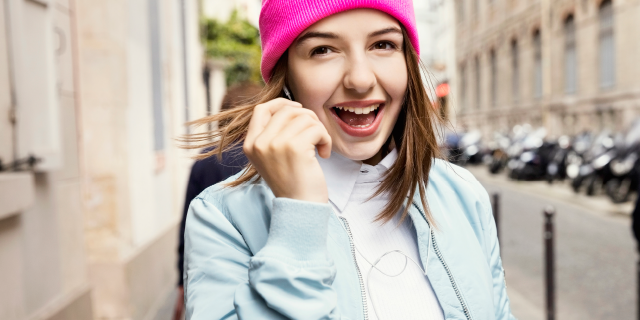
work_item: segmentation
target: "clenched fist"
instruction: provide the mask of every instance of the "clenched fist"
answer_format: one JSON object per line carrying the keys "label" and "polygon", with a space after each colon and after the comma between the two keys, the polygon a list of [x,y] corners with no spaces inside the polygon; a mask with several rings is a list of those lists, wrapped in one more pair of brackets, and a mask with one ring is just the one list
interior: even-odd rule
{"label": "clenched fist", "polygon": [[324,126],[313,111],[303,108],[301,104],[281,98],[278,98],[256,106],[253,113],[243,147],[245,154],[261,176],[267,183],[276,197],[281,197],[299,200],[324,203],[328,202],[328,192],[323,172],[316,158],[316,148],[320,157],[329,158],[331,153],[331,138]]}

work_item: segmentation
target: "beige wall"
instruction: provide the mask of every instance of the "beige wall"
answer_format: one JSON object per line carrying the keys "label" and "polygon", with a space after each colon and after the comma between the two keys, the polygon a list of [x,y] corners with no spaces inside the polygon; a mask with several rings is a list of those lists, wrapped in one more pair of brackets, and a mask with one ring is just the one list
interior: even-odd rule
{"label": "beige wall", "polygon": [[[44,160],[33,170],[0,175],[0,319],[141,319],[153,316],[176,283],[177,228],[183,205],[187,175],[191,161],[187,153],[177,147],[174,138],[186,132],[185,122],[203,114],[205,98],[202,82],[202,50],[198,41],[198,1],[186,1],[186,51],[184,47],[180,1],[158,0],[158,50],[152,50],[150,0],[7,0],[0,3],[0,159],[10,161],[16,148],[19,157],[33,153]],[[18,141],[13,143],[13,129],[8,117],[11,106],[10,93],[13,86],[16,96]],[[154,92],[161,103],[162,121],[154,121]],[[155,148],[154,127],[163,129],[160,139],[165,148]],[[153,52],[159,52],[155,73],[152,62]]]}
{"label": "beige wall", "polygon": [[[198,40],[198,20],[196,1],[187,1],[187,79],[189,86],[185,93],[182,27],[180,2],[164,0],[158,2],[159,27],[156,31],[159,36],[159,64],[155,67],[162,87],[158,97],[162,102],[162,122],[154,121],[154,98],[152,52],[152,30],[150,0],[111,1],[91,0],[78,0],[79,53],[80,77],[83,86],[81,127],[85,137],[81,142],[84,161],[83,199],[90,274],[94,292],[94,310],[97,318],[140,319],[148,315],[174,286],[177,275],[175,271],[176,229],[182,209],[189,163],[188,154],[177,147],[174,139],[185,132],[185,94],[188,95],[190,117],[200,116],[204,106],[204,88],[202,84],[202,53]],[[161,139],[165,147],[155,150],[154,128],[159,125],[165,129]],[[138,268],[136,276],[130,276],[131,268]]]}
{"label": "beige wall", "polygon": [[[487,136],[495,130],[508,130],[517,123],[527,123],[546,126],[552,135],[573,134],[586,129],[599,130],[605,128],[618,130],[628,125],[640,112],[640,66],[635,62],[640,51],[637,39],[640,35],[640,0],[614,0],[616,68],[616,85],[610,89],[601,89],[599,85],[598,56],[598,1],[552,0],[525,1],[521,0],[480,0],[480,12],[475,18],[468,14],[472,1],[460,0],[455,4],[467,6],[465,18],[457,20],[457,68],[460,76],[460,65],[467,64],[467,104],[463,104],[461,92],[456,89],[460,124],[468,129],[481,129]],[[565,94],[564,75],[564,44],[563,21],[568,13],[574,14],[576,23],[578,87],[576,94]],[[543,97],[533,97],[533,30],[541,29],[543,58]],[[515,102],[512,92],[512,64],[510,44],[512,39],[517,39],[519,47],[520,73],[520,98]],[[496,49],[498,65],[498,93],[496,106],[491,106],[489,52],[492,48]],[[474,89],[473,60],[478,55],[482,61],[481,88],[481,101],[477,103]],[[461,80],[455,83],[460,90]]]}
{"label": "beige wall", "polygon": [[[9,215],[0,215],[0,265],[2,289],[0,295],[0,319],[47,319],[63,314],[73,314],[77,320],[92,318],[91,304],[87,298],[90,294],[83,237],[76,121],[77,107],[72,70],[71,16],[69,4],[63,0],[51,1],[33,1],[11,0],[1,2],[3,14],[1,52],[0,92],[9,92],[12,88],[15,93],[17,144],[10,143],[10,149],[16,148],[18,158],[33,154],[43,160],[34,170],[17,173],[0,173],[0,193],[15,195],[2,200],[2,210]],[[6,118],[2,118],[0,125],[5,143],[6,129],[12,127]],[[2,94],[3,109],[7,111],[6,96]],[[8,70],[12,70],[12,76],[7,77]]]}

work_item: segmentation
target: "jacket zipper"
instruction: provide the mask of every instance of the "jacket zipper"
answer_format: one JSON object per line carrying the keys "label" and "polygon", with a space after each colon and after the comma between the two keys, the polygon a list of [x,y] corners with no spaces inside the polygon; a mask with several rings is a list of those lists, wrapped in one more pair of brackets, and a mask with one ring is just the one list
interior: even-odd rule
{"label": "jacket zipper", "polygon": [[356,256],[355,247],[352,234],[347,220],[343,217],[339,217],[343,224],[346,229],[350,242],[350,246],[352,255],[356,268],[359,280],[361,292],[362,301],[363,305],[364,320],[368,320],[368,311],[367,307],[366,294],[364,286],[364,283],[360,269],[357,262]]}
{"label": "jacket zipper", "polygon": [[468,320],[472,320],[471,315],[468,307],[465,302],[457,285],[452,275],[451,271],[443,257],[438,247],[433,230],[431,227],[429,222],[424,213],[420,208],[414,201],[413,204],[415,206],[425,219],[430,229],[430,235],[432,244],[435,252],[445,269],[455,292],[457,297],[463,308],[464,313],[467,319]]}

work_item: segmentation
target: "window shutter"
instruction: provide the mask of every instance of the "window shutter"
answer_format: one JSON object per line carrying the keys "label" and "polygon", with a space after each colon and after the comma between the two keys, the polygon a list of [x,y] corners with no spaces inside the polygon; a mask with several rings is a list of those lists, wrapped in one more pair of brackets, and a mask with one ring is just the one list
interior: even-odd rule
{"label": "window shutter", "polygon": [[40,159],[35,170],[44,171],[58,168],[62,165],[61,135],[59,107],[55,71],[55,49],[53,45],[54,29],[52,19],[51,5],[47,0],[10,1],[11,33],[12,55],[15,70],[17,127],[17,148],[18,158],[25,158],[32,155]]}

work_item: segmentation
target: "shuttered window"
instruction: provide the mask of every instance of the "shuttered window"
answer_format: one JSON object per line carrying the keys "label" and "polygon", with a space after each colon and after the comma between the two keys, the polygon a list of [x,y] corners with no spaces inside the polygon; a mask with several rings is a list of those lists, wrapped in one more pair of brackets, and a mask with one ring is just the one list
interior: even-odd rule
{"label": "shuttered window", "polygon": [[476,99],[475,103],[474,103],[477,109],[481,109],[481,70],[480,59],[477,55],[475,58],[475,81],[474,85],[475,89],[475,99]]}
{"label": "shuttered window", "polygon": [[491,83],[490,81],[491,90],[490,88],[491,94],[491,104],[494,108],[497,104],[497,66],[496,55],[495,50],[491,50],[490,55],[490,63]]}
{"label": "shuttered window", "polygon": [[571,15],[564,21],[564,38],[565,42],[564,49],[564,68],[565,92],[569,94],[575,93],[577,89],[577,65],[576,42],[576,37],[574,17]]}
{"label": "shuttered window", "polygon": [[533,36],[534,58],[534,64],[533,66],[534,70],[533,74],[534,78],[533,81],[534,89],[533,87],[534,98],[541,98],[542,94],[542,52],[541,37],[540,32],[538,29]]}
{"label": "shuttered window", "polygon": [[467,82],[466,75],[467,77],[466,71],[466,67],[463,63],[460,68],[460,91],[462,103],[460,104],[462,105],[461,109],[463,110],[467,109],[467,102],[468,104],[467,97]]}
{"label": "shuttered window", "polygon": [[511,44],[512,68],[512,96],[513,102],[517,102],[519,100],[520,86],[519,80],[520,76],[519,53],[519,49],[517,41],[513,40]]}
{"label": "shuttered window", "polygon": [[616,74],[615,69],[615,54],[614,31],[614,21],[612,1],[608,0],[609,1],[603,1],[599,10],[599,56],[600,88],[609,88],[615,86],[615,78]]}
{"label": "shuttered window", "polygon": [[160,32],[161,28],[159,20],[160,16],[159,7],[160,3],[156,0],[149,0],[150,41],[151,47],[152,95],[154,134],[154,151],[164,150],[165,146],[164,134],[164,124],[163,107],[162,58],[161,54],[162,50],[161,41],[161,36]]}

